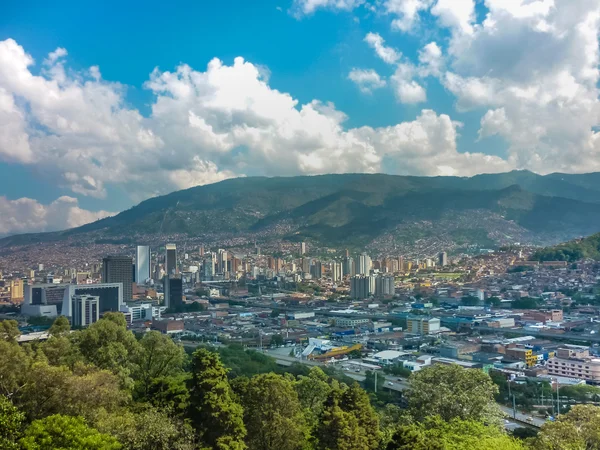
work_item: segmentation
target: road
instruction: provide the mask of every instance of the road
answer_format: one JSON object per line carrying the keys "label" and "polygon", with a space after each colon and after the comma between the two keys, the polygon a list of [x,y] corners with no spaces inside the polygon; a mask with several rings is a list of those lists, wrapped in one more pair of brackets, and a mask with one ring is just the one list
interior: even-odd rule
{"label": "road", "polygon": [[[513,409],[502,405],[499,405],[502,410],[509,418],[504,425],[508,428],[513,428],[528,424],[537,427],[541,427],[546,421],[540,418],[521,413],[517,410],[516,416],[513,419]],[[314,361],[304,360],[289,356],[289,348],[281,349],[266,350],[265,353],[270,355],[279,363],[286,365],[294,363],[299,363],[314,366],[322,366],[325,364]],[[403,380],[398,380],[398,377],[386,375],[382,373],[378,373],[378,387],[397,391],[401,391],[408,388],[408,383]],[[354,370],[344,371],[344,374],[349,377],[361,382],[365,380],[365,373],[363,369],[358,372]],[[342,367],[349,364],[349,361],[339,361],[334,364]],[[532,417],[532,422],[527,421],[528,417]]]}
{"label": "road", "polygon": [[[516,420],[522,422],[529,423],[533,425],[537,427],[541,427],[545,423],[545,419],[543,419],[527,414],[522,413],[517,410],[516,416]],[[513,409],[502,405],[500,407],[512,420],[513,416]],[[533,421],[529,422],[527,420],[528,417],[532,417]]]}

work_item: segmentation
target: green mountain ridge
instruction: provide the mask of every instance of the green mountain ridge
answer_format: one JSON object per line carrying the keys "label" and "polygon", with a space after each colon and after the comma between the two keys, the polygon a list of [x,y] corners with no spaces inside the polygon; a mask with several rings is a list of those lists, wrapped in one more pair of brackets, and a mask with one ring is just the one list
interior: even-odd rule
{"label": "green mountain ridge", "polygon": [[600,232],[593,235],[582,239],[579,239],[543,249],[536,252],[531,259],[541,261],[563,261],[574,262],[583,259],[589,259],[600,260]]}
{"label": "green mountain ridge", "polygon": [[600,173],[577,175],[555,174],[543,176],[525,171],[514,171],[508,173],[478,175],[470,178],[458,177],[422,177],[375,174],[342,174],[290,177],[252,177],[231,179],[209,185],[199,186],[146,200],[136,206],[117,215],[70,230],[14,236],[0,240],[2,247],[93,236],[97,239],[142,239],[146,235],[182,233],[191,236],[221,236],[260,235],[264,238],[297,240],[307,239],[331,246],[351,245],[366,246],[378,242],[384,235],[399,239],[409,246],[411,239],[441,236],[459,245],[455,236],[460,236],[461,245],[479,243],[486,234],[485,242],[499,245],[512,239],[543,245],[549,245],[600,231]]}

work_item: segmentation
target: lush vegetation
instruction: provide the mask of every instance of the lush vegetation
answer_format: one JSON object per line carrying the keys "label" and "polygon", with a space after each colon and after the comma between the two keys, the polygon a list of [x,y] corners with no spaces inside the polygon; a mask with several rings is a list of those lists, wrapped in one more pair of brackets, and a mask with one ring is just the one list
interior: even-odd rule
{"label": "lush vegetation", "polygon": [[564,261],[573,262],[587,258],[600,260],[600,232],[581,240],[574,241],[543,249],[538,251],[532,256],[532,260],[545,261]]}
{"label": "lush vegetation", "polygon": [[[545,425],[537,436],[525,441],[509,435],[503,430],[500,411],[493,398],[502,392],[485,373],[456,366],[434,366],[412,374],[401,406],[372,401],[370,394],[355,382],[323,371],[318,367],[293,367],[290,373],[279,373],[272,360],[264,355],[237,347],[223,347],[216,351],[200,347],[189,355],[167,336],[152,331],[137,337],[127,329],[123,315],[110,313],[87,329],[71,332],[66,318],[58,318],[51,327],[48,341],[19,345],[17,324],[13,320],[0,323],[0,448],[8,450],[190,450],[194,449],[241,450],[296,450],[491,449],[506,450],[580,448],[599,448],[600,408],[588,406],[575,407],[554,424]],[[596,393],[585,391],[578,395],[595,399]]]}

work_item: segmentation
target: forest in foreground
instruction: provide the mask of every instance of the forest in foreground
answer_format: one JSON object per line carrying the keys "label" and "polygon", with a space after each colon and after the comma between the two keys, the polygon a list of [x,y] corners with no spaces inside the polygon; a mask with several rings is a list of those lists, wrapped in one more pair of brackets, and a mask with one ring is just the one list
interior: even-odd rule
{"label": "forest in foreground", "polygon": [[[503,414],[493,399],[499,388],[485,372],[456,366],[433,366],[410,375],[409,388],[395,404],[382,402],[357,384],[316,367],[295,369],[287,373],[272,371],[265,356],[249,350],[240,353],[234,358],[207,348],[198,348],[191,355],[169,337],[154,331],[138,337],[128,330],[122,314],[110,313],[87,329],[70,331],[68,319],[60,317],[52,324],[48,341],[17,344],[19,332],[16,321],[0,321],[0,450],[181,450],[204,449],[231,450],[338,450],[485,450],[567,450],[600,449],[600,407],[579,404],[555,421],[546,423],[537,434],[519,438],[506,432],[503,425]],[[221,357],[232,362],[233,370],[226,367]]]}

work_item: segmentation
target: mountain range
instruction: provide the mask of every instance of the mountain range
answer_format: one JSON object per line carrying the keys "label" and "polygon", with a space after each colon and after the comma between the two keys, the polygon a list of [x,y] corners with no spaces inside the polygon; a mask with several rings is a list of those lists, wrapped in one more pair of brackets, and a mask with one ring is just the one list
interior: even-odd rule
{"label": "mountain range", "polygon": [[528,171],[515,171],[507,173],[478,175],[473,177],[422,177],[375,174],[349,174],[289,177],[254,177],[238,178],[192,188],[149,199],[117,215],[66,231],[20,235],[0,239],[0,247],[70,239],[121,242],[143,241],[145,236],[174,235],[201,236],[217,240],[235,237],[265,240],[306,240],[329,246],[380,247],[391,246],[410,247],[433,239],[449,249],[459,249],[471,246],[487,247],[517,242],[541,245],[550,245],[600,231],[600,173],[539,175]]}

